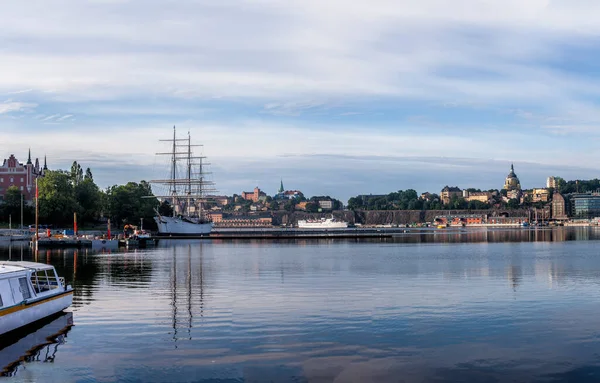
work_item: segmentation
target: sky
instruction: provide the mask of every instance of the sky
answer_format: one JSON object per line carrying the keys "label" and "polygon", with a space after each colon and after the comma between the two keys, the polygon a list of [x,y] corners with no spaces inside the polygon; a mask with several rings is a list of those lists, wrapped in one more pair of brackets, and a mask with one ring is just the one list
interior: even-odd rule
{"label": "sky", "polygon": [[182,0],[175,2],[152,0],[31,0],[26,2],[0,1],[0,158],[13,153],[24,162],[30,147],[34,157],[47,156],[50,169],[67,169],[74,160],[91,169],[100,187],[165,177],[166,159],[154,155],[166,148],[157,140],[171,137],[172,127],[201,145],[211,164],[212,177],[220,194],[232,194],[258,187],[273,195],[282,179],[287,189],[299,189],[306,195],[330,195],[344,200],[359,194],[379,194],[408,189],[437,192],[446,185],[487,189],[501,187],[512,162],[524,188],[543,187],[549,175],[579,180],[598,177],[600,126],[600,49],[600,2],[584,0],[421,0],[417,1],[265,0]]}

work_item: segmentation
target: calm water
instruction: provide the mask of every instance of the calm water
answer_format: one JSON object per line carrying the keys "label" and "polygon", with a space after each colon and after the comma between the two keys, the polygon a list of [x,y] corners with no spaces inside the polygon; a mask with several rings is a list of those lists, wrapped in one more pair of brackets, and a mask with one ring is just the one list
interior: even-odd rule
{"label": "calm water", "polygon": [[[600,229],[563,229],[549,230],[448,231],[410,235],[379,241],[163,241],[158,248],[101,255],[88,251],[41,251],[37,261],[53,263],[75,288],[71,330],[25,356],[0,381],[62,382],[122,381],[137,382],[251,382],[273,381],[320,382],[339,381],[472,382],[557,381],[600,382]],[[27,247],[10,249],[11,259],[36,260]],[[38,331],[56,334],[52,323]],[[0,249],[0,260],[9,258],[9,249]],[[13,361],[0,359],[1,367]]]}

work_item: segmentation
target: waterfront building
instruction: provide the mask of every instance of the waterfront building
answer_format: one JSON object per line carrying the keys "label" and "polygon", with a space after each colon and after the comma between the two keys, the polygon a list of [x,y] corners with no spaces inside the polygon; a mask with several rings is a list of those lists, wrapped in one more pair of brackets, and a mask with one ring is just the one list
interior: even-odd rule
{"label": "waterfront building", "polygon": [[434,220],[436,224],[440,225],[461,226],[480,225],[487,222],[487,215],[465,214],[461,214],[459,215],[448,215],[436,216]]}
{"label": "waterfront building", "polygon": [[583,194],[576,193],[569,195],[569,204],[570,214],[571,218],[580,219],[590,219],[600,217],[600,195],[596,193],[589,193]]}
{"label": "waterfront building", "polygon": [[272,217],[264,215],[234,215],[219,213],[210,213],[210,216],[215,227],[268,227],[272,226]]}
{"label": "waterfront building", "polygon": [[451,200],[455,197],[460,198],[462,198],[462,191],[461,189],[457,187],[453,187],[445,186],[442,190],[440,194],[440,198],[441,198],[443,204],[449,204]]}
{"label": "waterfront building", "polygon": [[15,185],[23,194],[25,201],[31,202],[35,196],[35,180],[40,177],[42,177],[45,171],[48,170],[47,165],[46,158],[44,158],[44,165],[41,169],[38,158],[33,163],[31,157],[31,151],[29,151],[28,159],[25,164],[19,162],[15,156],[11,154],[8,159],[5,159],[0,167],[0,200],[2,200],[8,188]]}
{"label": "waterfront building", "polygon": [[552,199],[552,218],[555,220],[567,220],[568,218],[567,200],[558,192],[554,192]]}
{"label": "waterfront building", "polygon": [[551,176],[547,178],[547,182],[546,187],[549,188],[557,189],[558,187],[558,183],[555,177]]}

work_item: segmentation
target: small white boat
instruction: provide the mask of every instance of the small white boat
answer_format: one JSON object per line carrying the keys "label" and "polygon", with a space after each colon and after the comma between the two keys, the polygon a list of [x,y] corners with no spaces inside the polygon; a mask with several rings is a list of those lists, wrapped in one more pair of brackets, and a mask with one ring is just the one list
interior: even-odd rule
{"label": "small white boat", "polygon": [[58,313],[72,305],[73,291],[71,285],[66,285],[64,279],[58,276],[55,269],[52,265],[30,262],[24,262],[2,261],[0,265],[0,335],[4,334],[35,322],[54,314]]}

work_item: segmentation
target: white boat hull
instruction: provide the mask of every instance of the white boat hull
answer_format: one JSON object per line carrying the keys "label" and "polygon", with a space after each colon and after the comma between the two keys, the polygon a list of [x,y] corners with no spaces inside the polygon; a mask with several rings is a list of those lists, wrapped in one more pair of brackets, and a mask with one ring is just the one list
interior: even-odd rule
{"label": "white boat hull", "polygon": [[37,321],[59,312],[67,308],[72,304],[73,293],[72,290],[60,295],[48,297],[42,301],[35,302],[27,304],[23,304],[0,310],[0,335],[9,332]]}
{"label": "white boat hull", "polygon": [[299,222],[298,224],[298,228],[305,229],[322,229],[343,228],[347,228],[348,224],[344,222],[338,222],[322,224],[323,223],[312,223],[306,222],[308,223],[303,223]]}
{"label": "white boat hull", "polygon": [[159,234],[163,236],[173,235],[190,236],[198,236],[209,235],[213,226],[213,222],[205,223],[191,223],[175,217],[165,217],[163,216],[154,218],[157,224]]}

